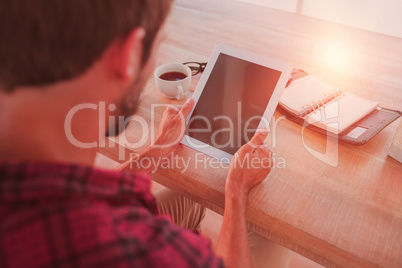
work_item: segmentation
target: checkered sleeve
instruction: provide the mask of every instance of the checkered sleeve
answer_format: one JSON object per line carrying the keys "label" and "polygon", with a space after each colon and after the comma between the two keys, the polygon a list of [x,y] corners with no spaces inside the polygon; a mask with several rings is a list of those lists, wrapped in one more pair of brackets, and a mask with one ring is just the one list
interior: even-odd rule
{"label": "checkered sleeve", "polygon": [[141,258],[139,258],[145,267],[223,267],[223,261],[215,255],[211,248],[210,240],[203,237],[191,231],[178,227],[171,222],[170,218],[162,216],[150,217],[143,215],[140,225],[136,224],[132,228],[129,220],[121,223],[117,226],[121,238],[127,243],[127,256],[135,260],[140,253]]}
{"label": "checkered sleeve", "polygon": [[[78,234],[72,235],[78,239],[71,244],[84,246],[82,237],[86,237],[85,242],[93,241],[92,237],[95,239],[107,239],[93,244],[84,248],[77,249],[76,261],[79,266],[86,267],[156,267],[223,267],[223,261],[215,255],[211,249],[211,245],[209,240],[198,235],[191,231],[183,229],[174,225],[168,217],[151,215],[145,208],[117,208],[108,213],[112,215],[106,223],[101,225],[96,224],[101,218],[106,219],[103,215],[96,220],[83,221],[80,227],[75,230]],[[94,233],[94,226],[98,226],[99,230]],[[76,220],[77,215],[73,216]]]}
{"label": "checkered sleeve", "polygon": [[73,165],[21,163],[0,163],[0,267],[147,267],[193,267],[223,267],[223,261],[213,253],[209,240],[173,224],[169,218],[157,214],[156,200],[149,191],[150,181],[148,177],[134,174],[106,171]]}

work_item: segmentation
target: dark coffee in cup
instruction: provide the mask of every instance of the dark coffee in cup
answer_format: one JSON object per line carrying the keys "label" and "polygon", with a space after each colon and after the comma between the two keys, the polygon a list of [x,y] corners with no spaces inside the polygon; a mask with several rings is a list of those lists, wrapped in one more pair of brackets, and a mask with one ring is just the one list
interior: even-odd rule
{"label": "dark coffee in cup", "polygon": [[179,100],[185,97],[185,93],[189,90],[191,83],[192,74],[191,69],[187,66],[180,63],[171,63],[162,65],[157,68],[154,73],[154,78],[155,84],[164,96],[170,99]]}
{"label": "dark coffee in cup", "polygon": [[179,72],[168,72],[161,75],[160,74],[160,79],[162,79],[168,81],[179,81],[184,79],[188,76],[186,74]]}

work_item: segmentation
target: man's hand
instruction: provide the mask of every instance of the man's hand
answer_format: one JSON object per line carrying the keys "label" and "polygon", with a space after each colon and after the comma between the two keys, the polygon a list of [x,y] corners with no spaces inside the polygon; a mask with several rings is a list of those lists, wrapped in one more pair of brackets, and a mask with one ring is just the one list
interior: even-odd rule
{"label": "man's hand", "polygon": [[237,193],[248,194],[249,190],[264,180],[270,172],[273,165],[272,158],[272,153],[264,143],[268,133],[268,130],[264,129],[256,133],[250,141],[239,149],[234,156],[230,164],[228,178],[227,176],[226,186],[227,190],[231,190]]}
{"label": "man's hand", "polygon": [[[161,157],[167,157],[176,150],[185,133],[186,125],[186,119],[194,105],[194,100],[190,98],[182,107],[179,106],[169,105],[163,113],[158,131],[158,135],[149,147],[115,169],[120,170],[125,170],[131,168],[130,161],[137,161],[142,158],[152,159],[156,160]],[[157,168],[153,166],[152,167],[153,161],[149,161],[150,165],[145,170],[143,167],[139,167],[134,171],[143,171],[148,172]]]}
{"label": "man's hand", "polygon": [[163,114],[158,131],[158,135],[154,142],[152,143],[151,148],[152,148],[159,152],[159,156],[166,156],[175,151],[177,147],[182,139],[184,135],[186,127],[186,119],[192,109],[194,105],[194,100],[190,98],[186,102],[182,107],[171,105],[168,106]]}
{"label": "man's hand", "polygon": [[223,258],[227,267],[237,267],[241,268],[248,267],[252,267],[252,261],[248,238],[246,216],[248,193],[254,186],[262,182],[269,173],[272,166],[272,154],[264,143],[264,141],[268,134],[268,130],[263,130],[254,135],[250,142],[241,147],[236,153],[233,158],[229,168],[229,173],[226,181],[225,194],[225,207],[223,221],[217,247],[217,255]]}

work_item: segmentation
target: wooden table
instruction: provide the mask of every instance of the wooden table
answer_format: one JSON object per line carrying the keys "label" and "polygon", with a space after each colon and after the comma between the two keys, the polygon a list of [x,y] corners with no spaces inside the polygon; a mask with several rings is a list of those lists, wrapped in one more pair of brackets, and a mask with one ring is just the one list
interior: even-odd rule
{"label": "wooden table", "polygon": [[[279,119],[268,140],[278,160],[285,161],[286,168],[275,168],[264,182],[251,192],[247,216],[252,229],[286,247],[328,267],[402,267],[402,165],[386,155],[400,120],[396,121],[363,146],[354,146],[333,140],[328,141],[324,135],[306,130],[302,138],[302,127],[290,121]],[[197,1],[180,0],[176,2],[167,24],[167,39],[161,47],[158,63],[194,61],[207,61],[216,43],[225,43],[292,64],[360,96],[379,101],[383,107],[402,110],[402,41],[399,39],[275,10],[232,1],[201,0]],[[159,170],[152,175],[154,180],[199,202],[219,213],[223,213],[224,203],[224,184],[228,168],[196,167],[193,159],[190,169],[179,168]],[[149,142],[150,131],[141,128],[138,122],[133,122],[119,139],[110,141],[110,148],[100,151],[115,159],[141,149],[133,145],[143,137]],[[151,104],[183,103],[166,99],[159,93],[151,79],[145,90],[137,115],[153,126],[158,126],[164,107],[151,110]],[[316,158],[306,150],[306,146],[322,152],[330,147],[338,149],[338,165],[333,167]],[[349,61],[342,65],[334,66],[325,59],[336,42],[349,56]],[[197,151],[185,148],[177,151],[177,156],[194,159]],[[199,77],[195,77],[192,86],[194,90]],[[273,120],[281,118],[281,114],[276,112]],[[207,162],[212,160],[205,156]]]}

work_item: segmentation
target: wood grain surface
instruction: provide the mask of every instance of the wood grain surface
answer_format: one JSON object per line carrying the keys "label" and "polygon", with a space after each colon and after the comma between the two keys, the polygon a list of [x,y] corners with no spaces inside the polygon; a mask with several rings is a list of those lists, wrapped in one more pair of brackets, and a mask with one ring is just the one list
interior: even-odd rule
{"label": "wood grain surface", "polygon": [[[273,169],[265,181],[251,192],[248,207],[248,222],[253,230],[286,247],[328,267],[402,267],[402,165],[387,155],[400,120],[395,121],[364,146],[353,146],[308,130],[303,131],[301,126],[283,118],[277,111],[267,141],[275,153],[276,161],[285,164]],[[234,1],[201,0],[197,1],[178,0],[166,25],[167,39],[162,45],[159,53],[158,64],[191,61],[207,61],[216,44],[224,43],[264,55],[293,65],[360,96],[380,102],[383,107],[402,110],[402,40],[396,38],[347,27],[293,14]],[[154,180],[187,196],[222,214],[224,206],[224,185],[228,167],[208,165],[212,159],[186,147],[177,150],[176,155],[191,160],[189,169],[179,166],[175,168],[161,168],[151,175]],[[150,127],[144,129],[134,120],[120,137],[109,139],[109,147],[100,149],[102,153],[121,162],[144,147],[135,145],[142,138],[149,143],[151,134]],[[164,107],[152,108],[156,104],[180,104],[184,101],[173,101],[162,97],[151,78],[143,95],[137,115],[154,127],[158,126]],[[338,68],[329,65],[323,56],[333,44],[339,44],[349,56],[347,64]],[[311,154],[306,147],[323,153],[329,150],[337,150],[327,161],[338,162],[332,167]],[[195,76],[191,87],[193,91],[200,77]],[[206,167],[197,162],[205,159]]]}

